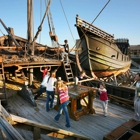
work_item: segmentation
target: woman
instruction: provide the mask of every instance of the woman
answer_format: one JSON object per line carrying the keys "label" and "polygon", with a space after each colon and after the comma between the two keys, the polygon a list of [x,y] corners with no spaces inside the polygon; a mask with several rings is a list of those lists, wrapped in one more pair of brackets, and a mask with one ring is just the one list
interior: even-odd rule
{"label": "woman", "polygon": [[59,108],[58,113],[55,117],[54,119],[55,121],[59,121],[59,119],[62,113],[63,110],[65,115],[66,121],[66,125],[64,126],[68,127],[72,127],[70,125],[70,121],[68,111],[67,106],[69,102],[68,89],[68,88],[65,84],[64,85],[62,80],[61,79],[59,82],[58,80],[56,91],[57,94],[58,92],[60,101],[61,104]]}
{"label": "woman", "polygon": [[50,73],[50,77],[48,79],[46,89],[47,96],[46,103],[46,109],[47,113],[51,108],[53,108],[54,97],[55,91],[54,92],[56,79],[55,77],[56,75],[55,71],[54,71]]}
{"label": "woman", "polygon": [[134,119],[140,121],[140,74],[139,72],[136,76],[136,82],[137,80],[135,92],[134,105],[134,112],[135,110],[134,115]]}

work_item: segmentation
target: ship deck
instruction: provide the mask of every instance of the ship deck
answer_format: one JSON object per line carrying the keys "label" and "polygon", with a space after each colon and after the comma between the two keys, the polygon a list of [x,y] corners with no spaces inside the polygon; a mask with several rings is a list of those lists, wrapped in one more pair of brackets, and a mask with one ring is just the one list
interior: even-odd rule
{"label": "ship deck", "polygon": [[[53,119],[57,112],[54,108],[48,112],[46,112],[46,107],[45,109],[46,103],[46,97],[45,93],[36,100],[37,106],[38,107],[33,107],[30,103],[26,101],[21,97],[17,94],[11,93],[10,91],[10,96],[8,99],[8,105],[5,107],[8,112],[15,115],[40,123],[52,126],[57,128],[62,129],[86,136],[90,137],[91,140],[102,140],[105,135],[110,132],[123,123],[133,118],[134,110],[118,104],[113,104],[109,102],[108,109],[108,116],[106,117],[103,116],[103,112],[100,103],[99,99],[95,99],[93,103],[93,107],[95,108],[96,114],[90,114],[81,116],[79,121],[75,121],[71,119],[70,118],[71,124],[71,128],[66,128],[65,125],[65,118],[63,114],[58,122],[55,122]],[[33,139],[33,134],[24,130],[17,128],[15,128],[21,135],[25,140],[32,139]],[[42,134],[42,140],[53,140],[56,138],[48,137]],[[56,102],[56,97],[55,99],[55,104]]]}
{"label": "ship deck", "polygon": [[50,58],[45,58],[41,56],[30,56],[23,58],[25,57],[19,58],[18,56],[14,55],[10,56],[4,56],[3,61],[4,68],[5,67],[20,66],[20,67],[25,68],[32,68],[30,67],[34,68],[33,67],[35,68],[46,65],[49,66],[61,66],[61,61],[58,59],[52,57]]}

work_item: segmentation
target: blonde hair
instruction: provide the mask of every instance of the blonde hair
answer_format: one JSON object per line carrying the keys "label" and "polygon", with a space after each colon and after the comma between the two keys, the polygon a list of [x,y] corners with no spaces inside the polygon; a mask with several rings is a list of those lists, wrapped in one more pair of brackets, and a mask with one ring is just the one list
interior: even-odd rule
{"label": "blonde hair", "polygon": [[51,78],[52,77],[56,77],[56,71],[55,73],[54,71],[50,73]]}
{"label": "blonde hair", "polygon": [[67,89],[65,84],[64,84],[62,80],[59,80],[57,83],[57,89],[61,88],[61,90],[62,88],[65,92],[66,90]]}

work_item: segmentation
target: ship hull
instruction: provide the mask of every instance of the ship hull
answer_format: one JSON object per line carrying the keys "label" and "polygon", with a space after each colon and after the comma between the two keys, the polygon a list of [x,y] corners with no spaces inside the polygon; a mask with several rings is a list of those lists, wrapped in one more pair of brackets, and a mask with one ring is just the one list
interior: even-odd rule
{"label": "ship hull", "polygon": [[117,75],[123,72],[125,72],[129,69],[131,64],[131,60],[129,56],[122,53],[118,47],[114,42],[111,42],[88,31],[85,31],[82,27],[77,25],[77,29],[81,40],[80,41],[80,46],[82,51],[79,54],[79,60],[81,65],[83,69],[93,71],[96,76],[99,77],[104,77],[112,75]]}

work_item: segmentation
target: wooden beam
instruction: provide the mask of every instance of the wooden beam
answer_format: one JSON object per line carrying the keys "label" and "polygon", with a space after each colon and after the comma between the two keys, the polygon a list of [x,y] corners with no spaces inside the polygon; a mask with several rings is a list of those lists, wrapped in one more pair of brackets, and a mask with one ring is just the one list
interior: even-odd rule
{"label": "wooden beam", "polygon": [[19,124],[19,128],[22,129],[29,130],[27,131],[32,131],[35,139],[33,140],[36,140],[36,138],[39,138],[41,134],[44,134],[48,136],[64,139],[64,138],[68,140],[74,140],[76,139],[81,140],[85,139],[83,140],[90,140],[90,138],[85,136],[74,133],[72,133],[72,132],[57,128],[47,125],[46,125],[27,119],[11,114],[10,114],[4,109],[2,105],[1,106],[1,111],[3,115],[13,126],[18,127],[18,123]]}
{"label": "wooden beam", "polygon": [[109,95],[110,100],[113,100],[119,103],[123,104],[132,108],[133,109],[134,109],[133,105],[133,101],[119,97],[112,95],[109,94],[108,97]]}
{"label": "wooden beam", "polygon": [[[18,139],[23,140],[24,140],[22,136],[19,134],[17,130],[16,131],[12,125],[10,125],[10,123],[11,117],[9,113],[5,110],[1,104],[0,105],[0,126],[2,126],[0,130],[0,140],[11,140],[9,139],[20,140]],[[5,137],[4,138],[4,139],[1,138]]]}
{"label": "wooden beam", "polygon": [[[19,122],[20,126],[23,124],[23,125],[27,125],[28,128],[29,126],[35,128],[35,127],[39,129],[38,130],[40,129],[40,133],[42,134],[46,134],[48,136],[59,138],[63,139],[64,138],[68,140],[74,140],[76,139],[81,140],[85,139],[83,140],[90,140],[90,138],[82,135],[77,134],[72,132],[57,128],[47,125],[46,125],[39,123],[36,122],[31,120],[27,119],[11,114],[9,115],[11,116],[13,123],[14,121],[15,128],[17,124],[17,127]],[[32,131],[33,131],[33,129],[29,129]]]}
{"label": "wooden beam", "polygon": [[13,50],[17,50],[15,49],[22,50],[22,47],[18,47],[18,48],[15,46],[0,46],[0,50],[4,49]]}
{"label": "wooden beam", "polygon": [[41,134],[40,136],[41,132],[40,134],[40,128],[36,127],[34,127],[33,130],[33,134],[34,140],[41,140]]}
{"label": "wooden beam", "polygon": [[[78,83],[86,82],[94,80],[96,78],[89,78],[91,79],[86,79],[78,81]],[[75,82],[67,82],[64,84],[69,85],[75,84]],[[91,88],[90,86],[89,88]]]}
{"label": "wooden beam", "polygon": [[[18,131],[14,129],[15,128],[11,125],[10,124],[4,117],[0,116],[0,126],[2,126],[0,131],[2,132],[2,136],[0,133],[1,136],[0,137],[0,140],[24,140],[24,138],[20,135]],[[5,139],[1,139],[3,136],[4,138]]]}

